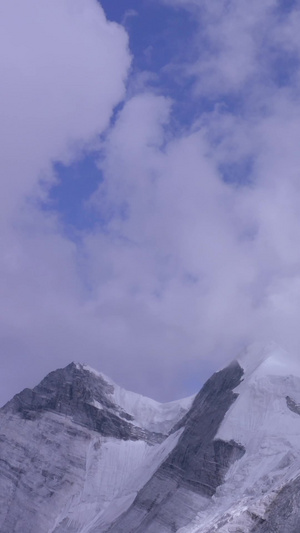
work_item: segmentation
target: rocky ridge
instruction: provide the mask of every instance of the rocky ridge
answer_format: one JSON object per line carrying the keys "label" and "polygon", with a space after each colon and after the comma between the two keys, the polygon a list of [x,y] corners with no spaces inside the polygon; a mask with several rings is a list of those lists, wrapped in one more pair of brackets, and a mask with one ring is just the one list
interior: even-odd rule
{"label": "rocky ridge", "polygon": [[266,346],[253,345],[238,359],[212,376],[194,398],[163,404],[121,389],[108,378],[84,365],[72,363],[65,368],[52,372],[34,389],[26,389],[17,395],[0,410],[0,529],[1,533],[229,533],[300,533],[300,502],[300,365],[296,359],[273,344]]}

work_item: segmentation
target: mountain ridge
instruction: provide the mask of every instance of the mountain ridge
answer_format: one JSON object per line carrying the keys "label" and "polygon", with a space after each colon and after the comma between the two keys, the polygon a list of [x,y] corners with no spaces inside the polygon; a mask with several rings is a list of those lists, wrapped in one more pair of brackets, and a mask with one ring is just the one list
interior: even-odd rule
{"label": "mountain ridge", "polygon": [[164,404],[125,390],[100,373],[85,365],[74,363],[50,373],[34,389],[24,389],[0,409],[0,533],[237,533],[300,533],[299,495],[300,485],[300,366],[297,360],[273,343],[267,345],[253,345],[229,365],[214,374],[194,397]]}

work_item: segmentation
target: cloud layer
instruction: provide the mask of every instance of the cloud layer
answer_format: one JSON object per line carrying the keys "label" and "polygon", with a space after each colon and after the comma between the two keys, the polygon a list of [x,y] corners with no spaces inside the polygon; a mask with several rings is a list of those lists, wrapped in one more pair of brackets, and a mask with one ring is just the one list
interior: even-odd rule
{"label": "cloud layer", "polygon": [[52,363],[56,365],[70,346],[59,341],[61,329],[66,331],[66,337],[74,335],[68,328],[68,309],[74,305],[73,313],[77,314],[79,289],[77,276],[76,253],[73,244],[62,237],[55,221],[37,208],[37,200],[47,195],[47,190],[55,178],[51,164],[57,160],[69,162],[88,148],[107,127],[114,107],[124,97],[126,79],[131,60],[128,48],[128,37],[122,28],[113,23],[108,23],[100,6],[95,0],[29,0],[26,4],[20,0],[13,0],[9,3],[1,2],[0,55],[1,81],[0,95],[1,139],[0,149],[1,195],[0,205],[1,235],[0,287],[1,293],[1,335],[2,381],[3,400],[10,393],[10,382],[15,383],[14,388],[25,385],[24,378],[36,377],[39,365],[43,366],[48,357],[47,370]]}
{"label": "cloud layer", "polygon": [[[296,352],[300,341],[297,323],[300,306],[300,184],[299,176],[300,102],[299,83],[300,41],[298,34],[300,10],[295,2],[288,11],[279,0],[266,2],[178,0],[171,3],[177,9],[191,10],[197,25],[184,61],[176,59],[167,69],[181,87],[190,87],[188,96],[195,106],[195,115],[188,125],[177,117],[178,103],[156,84],[155,91],[148,73],[131,74],[130,92],[125,96],[125,81],[130,62],[126,34],[121,27],[107,22],[98,3],[89,0],[54,1],[28,2],[33,16],[23,13],[22,2],[12,2],[6,8],[6,33],[0,32],[11,54],[2,67],[6,73],[2,102],[5,119],[3,130],[3,177],[3,253],[1,262],[2,324],[1,337],[4,368],[3,397],[40,377],[47,371],[77,358],[103,370],[126,387],[165,399],[192,392],[208,372],[234,356],[245,343],[263,339],[277,341]],[[76,241],[68,239],[58,217],[40,209],[35,199],[41,194],[45,198],[54,176],[51,165],[54,160],[71,161],[94,144],[104,130],[99,158],[102,180],[87,207],[96,214],[100,223],[82,232]],[[114,106],[125,97],[125,102],[109,126]],[[19,366],[29,367],[23,376],[18,372]]]}

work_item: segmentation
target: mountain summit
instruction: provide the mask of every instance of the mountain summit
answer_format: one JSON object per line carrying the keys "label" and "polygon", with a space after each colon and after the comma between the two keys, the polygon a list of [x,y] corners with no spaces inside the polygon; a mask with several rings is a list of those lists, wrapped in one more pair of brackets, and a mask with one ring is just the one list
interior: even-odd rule
{"label": "mountain summit", "polygon": [[0,410],[0,529],[1,533],[233,533],[300,533],[300,364],[275,344],[265,346],[253,345],[227,367],[213,375],[195,397],[164,404],[122,389],[105,376],[84,365],[74,363],[50,373],[36,388],[23,390]]}

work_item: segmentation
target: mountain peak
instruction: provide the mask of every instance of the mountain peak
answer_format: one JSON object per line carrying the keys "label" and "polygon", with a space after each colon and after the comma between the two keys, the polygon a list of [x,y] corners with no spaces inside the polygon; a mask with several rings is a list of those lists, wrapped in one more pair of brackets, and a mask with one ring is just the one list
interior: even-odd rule
{"label": "mountain peak", "polygon": [[73,366],[79,371],[87,372],[93,376],[97,377],[103,380],[107,383],[113,386],[117,386],[115,382],[114,382],[106,375],[90,366],[86,363],[77,362],[73,361],[69,366]]}
{"label": "mountain peak", "polygon": [[185,414],[191,405],[194,397],[164,404],[130,391],[121,388],[103,374],[95,370],[88,365],[76,362],[72,362],[65,367],[51,372],[33,389],[25,389],[4,406],[4,411],[16,413],[24,419],[34,420],[46,412],[67,416],[75,422],[105,436],[111,436],[121,439],[137,440],[142,439],[150,442],[162,440]]}
{"label": "mountain peak", "polygon": [[291,354],[274,341],[266,343],[256,342],[250,345],[241,353],[237,359],[240,365],[244,369],[245,375],[245,379],[249,378],[252,374],[259,375],[287,375],[292,374],[296,376],[300,376],[300,363],[295,356]]}
{"label": "mountain peak", "polygon": [[0,444],[2,487],[0,483],[0,529],[4,532],[38,533],[44,531],[76,533],[80,531],[122,533],[133,531],[153,532],[204,533],[238,531],[257,533],[277,532],[292,533],[299,530],[300,480],[300,363],[275,343],[257,343],[248,347],[239,358],[210,378],[195,398],[163,404],[121,388],[101,373],[84,364],[74,362],[49,374],[35,389],[25,389],[0,411],[1,429]]}

